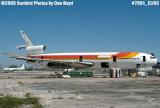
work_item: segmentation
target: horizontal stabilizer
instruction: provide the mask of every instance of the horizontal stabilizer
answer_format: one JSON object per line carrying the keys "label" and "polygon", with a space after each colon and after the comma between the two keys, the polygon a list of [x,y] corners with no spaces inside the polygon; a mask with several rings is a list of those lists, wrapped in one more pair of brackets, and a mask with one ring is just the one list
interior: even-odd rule
{"label": "horizontal stabilizer", "polygon": [[5,52],[4,54],[9,56],[9,58],[13,58],[21,60],[26,60],[28,59],[24,56],[17,55],[16,53],[11,53]]}
{"label": "horizontal stabilizer", "polygon": [[11,58],[15,58],[19,56],[20,55],[16,55],[18,54],[11,52],[13,53],[5,52],[4,53],[4,54],[9,56]]}
{"label": "horizontal stabilizer", "polygon": [[27,47],[27,45],[19,45],[15,47],[18,49],[22,49]]}

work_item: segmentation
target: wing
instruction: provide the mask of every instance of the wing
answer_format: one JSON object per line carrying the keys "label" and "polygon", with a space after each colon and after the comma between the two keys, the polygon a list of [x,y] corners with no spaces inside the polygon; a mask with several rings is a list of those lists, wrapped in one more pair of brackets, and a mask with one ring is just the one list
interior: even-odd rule
{"label": "wing", "polygon": [[14,58],[20,60],[24,60],[31,63],[37,62],[38,63],[43,62],[47,62],[47,66],[52,68],[57,67],[61,67],[59,68],[63,67],[61,68],[65,67],[63,68],[71,67],[80,68],[91,67],[95,65],[95,63],[91,62],[87,62],[73,61],[58,61],[46,59],[33,58],[24,56],[20,56],[14,53],[9,53],[5,52],[4,54],[9,56],[10,58]]}
{"label": "wing", "polygon": [[24,60],[28,62],[35,62],[40,61],[40,59],[34,58],[23,56],[18,55],[15,53],[11,53],[5,52],[4,54],[9,56],[9,58],[14,58],[20,60]]}
{"label": "wing", "polygon": [[95,65],[95,63],[91,62],[75,62],[71,61],[73,62],[67,61],[48,61],[48,62],[47,66],[50,67],[55,68],[53,67],[66,68],[82,68],[91,67]]}

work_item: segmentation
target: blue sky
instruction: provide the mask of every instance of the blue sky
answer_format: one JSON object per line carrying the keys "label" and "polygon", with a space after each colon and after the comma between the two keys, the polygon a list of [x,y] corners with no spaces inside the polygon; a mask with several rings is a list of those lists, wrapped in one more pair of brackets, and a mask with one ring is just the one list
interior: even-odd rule
{"label": "blue sky", "polygon": [[70,7],[64,6],[49,7],[33,6],[0,6],[0,54],[0,65],[4,66],[15,63],[18,64],[25,63],[13,59],[9,59],[8,57],[3,55],[2,53],[7,51],[11,52],[24,53],[24,51],[18,51],[14,46],[23,44],[23,41],[20,35],[19,30],[24,30],[30,37],[35,44],[44,44],[48,47],[46,52],[95,52],[100,51],[104,52],[121,51],[133,51],[144,52],[149,53],[154,52],[156,56],[160,59],[160,50],[159,46],[160,34],[160,6],[150,6],[146,7],[144,6],[131,6],[131,0],[73,0],[75,5]]}

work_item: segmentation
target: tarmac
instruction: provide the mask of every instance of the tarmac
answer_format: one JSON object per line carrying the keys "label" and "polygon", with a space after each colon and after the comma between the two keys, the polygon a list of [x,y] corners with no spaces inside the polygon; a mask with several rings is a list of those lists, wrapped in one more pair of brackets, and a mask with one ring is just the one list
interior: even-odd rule
{"label": "tarmac", "polygon": [[[136,107],[143,108],[160,108],[160,78],[158,77],[135,78],[73,78],[69,79],[55,78],[37,78],[29,77],[29,75],[35,75],[33,76],[45,74],[44,72],[27,72],[22,73],[18,72],[14,72],[12,73],[0,73],[0,95],[11,95],[21,97],[25,97],[25,94],[30,93],[32,97],[33,96],[39,97],[41,102],[44,107],[45,108],[138,108]],[[47,73],[50,74],[50,72]],[[14,77],[17,76],[19,77]]]}

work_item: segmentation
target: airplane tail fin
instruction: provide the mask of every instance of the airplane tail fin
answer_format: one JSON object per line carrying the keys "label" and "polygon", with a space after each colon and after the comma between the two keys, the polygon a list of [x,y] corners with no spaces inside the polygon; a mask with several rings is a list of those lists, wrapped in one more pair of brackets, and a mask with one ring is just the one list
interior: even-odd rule
{"label": "airplane tail fin", "polygon": [[25,45],[22,45],[16,46],[16,48],[21,49],[25,49],[27,51],[27,55],[32,55],[39,54],[43,53],[46,48],[46,46],[44,45],[34,45],[31,40],[30,40],[28,36],[24,31],[20,31],[21,34],[23,39],[24,39],[25,43]]}
{"label": "airplane tail fin", "polygon": [[23,63],[20,68],[23,70],[25,69],[25,65]]}
{"label": "airplane tail fin", "polygon": [[33,46],[33,44],[26,33],[24,31],[20,31],[21,35],[25,42],[25,45],[20,45],[15,47],[19,49],[25,48],[29,46]]}
{"label": "airplane tail fin", "polygon": [[21,34],[24,40],[26,45],[29,46],[33,46],[33,44],[27,35],[24,31],[20,31]]}

